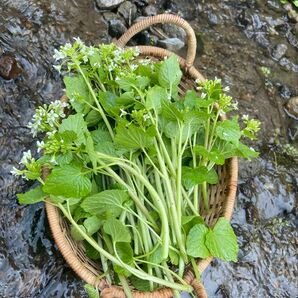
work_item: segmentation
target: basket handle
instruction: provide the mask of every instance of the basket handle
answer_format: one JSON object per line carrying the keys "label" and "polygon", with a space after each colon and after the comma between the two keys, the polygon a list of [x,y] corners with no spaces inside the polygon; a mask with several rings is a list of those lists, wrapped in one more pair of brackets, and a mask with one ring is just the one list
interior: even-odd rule
{"label": "basket handle", "polygon": [[124,47],[131,38],[138,33],[154,24],[163,23],[170,23],[178,26],[184,29],[187,35],[187,41],[188,47],[186,57],[186,66],[190,68],[193,64],[195,58],[197,45],[196,41],[196,37],[194,31],[190,25],[190,24],[180,17],[176,15],[170,14],[162,14],[150,17],[149,17],[135,24],[129,29],[116,41],[116,45],[120,47]]}

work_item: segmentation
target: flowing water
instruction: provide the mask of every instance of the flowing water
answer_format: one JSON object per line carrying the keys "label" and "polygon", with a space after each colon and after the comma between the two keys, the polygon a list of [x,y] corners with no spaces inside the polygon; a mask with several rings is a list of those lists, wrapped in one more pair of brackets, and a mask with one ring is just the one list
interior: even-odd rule
{"label": "flowing water", "polygon": [[[262,130],[257,146],[261,153],[260,158],[251,162],[240,160],[238,195],[232,222],[237,234],[240,248],[238,263],[214,261],[201,277],[210,297],[297,297],[297,234],[296,204],[297,182],[297,155],[284,144],[297,145],[297,119],[286,108],[287,101],[298,94],[298,27],[297,20],[287,18],[287,11],[280,6],[278,1],[206,1],[198,6],[198,17],[190,22],[197,33],[198,45],[196,66],[207,78],[221,77],[224,85],[231,86],[230,94],[239,100],[239,112],[259,118],[262,122]],[[18,61],[19,67],[15,65],[13,71],[22,73],[15,79],[7,80],[0,77],[0,279],[0,298],[56,297],[85,297],[83,285],[63,260],[50,235],[43,205],[18,206],[15,194],[26,190],[32,185],[16,179],[9,174],[12,166],[17,166],[23,151],[30,149],[34,151],[36,140],[32,139],[26,126],[37,106],[60,97],[64,91],[60,77],[52,68],[52,55],[55,48],[77,36],[88,43],[111,42],[107,32],[107,25],[91,0],[0,0],[0,56],[12,57]],[[271,70],[269,75],[264,75],[261,66]]]}

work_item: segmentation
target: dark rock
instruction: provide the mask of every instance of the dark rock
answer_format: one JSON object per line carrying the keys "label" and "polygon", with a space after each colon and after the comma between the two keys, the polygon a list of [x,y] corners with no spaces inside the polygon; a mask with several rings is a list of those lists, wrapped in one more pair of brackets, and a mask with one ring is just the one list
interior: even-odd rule
{"label": "dark rock", "polygon": [[135,40],[138,45],[150,45],[150,39],[151,37],[148,31],[146,30],[144,31],[143,31],[136,35]]}
{"label": "dark rock", "polygon": [[158,12],[156,6],[152,5],[148,5],[148,6],[144,8],[143,13],[146,16],[153,16],[157,14]]}
{"label": "dark rock", "polygon": [[244,209],[245,207],[245,211],[246,219],[247,223],[252,224],[255,222],[253,221],[259,220],[259,216],[258,209],[250,202],[249,202],[245,204]]}
{"label": "dark rock", "polygon": [[118,15],[112,12],[108,11],[106,12],[104,12],[103,15],[104,21],[105,19],[108,23],[110,20],[114,20],[119,18],[119,16],[116,16]]}
{"label": "dark rock", "polygon": [[152,1],[153,0],[149,1],[151,0],[135,0],[132,2],[138,6],[138,7],[142,8],[146,6],[151,4],[151,2],[153,2],[152,4],[156,3],[155,2],[154,0]]}
{"label": "dark rock", "polygon": [[165,5],[165,9],[169,10],[173,12],[178,13],[185,19],[188,20],[192,20],[197,17],[198,13],[198,1],[196,0],[183,0],[185,1],[177,0],[169,0],[171,1],[167,1]]}
{"label": "dark rock", "polygon": [[99,9],[111,9],[115,8],[121,4],[121,3],[125,1],[123,0],[96,0],[96,4]]}
{"label": "dark rock", "polygon": [[272,53],[272,57],[277,60],[280,60],[285,54],[287,50],[287,46],[284,44],[279,44],[273,49]]}
{"label": "dark rock", "polygon": [[118,9],[118,13],[122,16],[129,25],[131,25],[132,21],[137,17],[137,9],[136,5],[128,1],[125,1],[120,5]]}
{"label": "dark rock", "polygon": [[185,42],[186,40],[186,32],[180,27],[176,26],[172,24],[162,24],[162,26],[161,26],[166,35],[171,38],[177,38]]}
{"label": "dark rock", "polygon": [[251,24],[251,20],[250,15],[249,17],[245,10],[242,10],[242,11],[238,16],[236,20],[237,20],[238,25],[240,25],[240,26],[245,28],[249,25]]}
{"label": "dark rock", "polygon": [[108,22],[108,34],[112,37],[118,38],[123,34],[125,33],[127,29],[126,27],[121,20],[117,19],[113,19],[109,21]]}
{"label": "dark rock", "polygon": [[169,50],[174,52],[184,47],[184,42],[177,38],[165,38],[167,39],[159,40],[157,44],[161,47]]}
{"label": "dark rock", "polygon": [[290,98],[291,99],[287,102],[286,106],[286,110],[289,115],[292,116],[297,119],[298,117],[298,96],[294,97]]}
{"label": "dark rock", "polygon": [[7,80],[15,79],[16,78],[21,74],[22,70],[15,58],[11,55],[9,54],[5,54],[0,57],[0,76]]}

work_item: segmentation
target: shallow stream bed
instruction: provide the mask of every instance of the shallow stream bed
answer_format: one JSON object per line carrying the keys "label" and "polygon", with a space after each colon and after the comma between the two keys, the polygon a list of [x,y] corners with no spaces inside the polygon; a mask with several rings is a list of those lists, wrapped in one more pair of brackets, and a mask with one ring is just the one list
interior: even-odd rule
{"label": "shallow stream bed", "polygon": [[[237,234],[240,248],[238,263],[225,263],[215,260],[201,276],[210,297],[298,297],[297,280],[298,269],[297,258],[297,232],[296,205],[298,160],[297,149],[297,105],[293,99],[298,96],[298,21],[276,1],[256,1],[217,0],[212,1],[186,1],[185,10],[192,9],[191,14],[184,10],[196,32],[198,41],[196,67],[208,78],[221,77],[224,86],[230,86],[230,94],[239,100],[239,113],[256,117],[262,121],[262,129],[257,146],[261,153],[259,158],[251,162],[240,161],[238,195],[232,222]],[[36,141],[31,136],[26,126],[32,116],[35,106],[60,98],[63,93],[63,85],[59,75],[53,68],[53,49],[77,36],[88,43],[111,42],[107,24],[103,19],[102,14],[91,0],[16,0],[1,0],[0,5],[0,57],[6,56],[18,62],[20,69],[14,64],[15,79],[0,78],[0,294],[0,298],[63,297],[86,297],[82,283],[65,263],[53,241],[49,231],[43,205],[21,206],[17,204],[16,193],[26,191],[31,185],[10,175],[11,166],[17,166],[23,151],[30,149],[34,151]],[[158,1],[157,9],[178,8],[170,3],[180,1]],[[150,1],[145,1],[134,1],[139,5]],[[179,54],[185,55],[184,48]]]}

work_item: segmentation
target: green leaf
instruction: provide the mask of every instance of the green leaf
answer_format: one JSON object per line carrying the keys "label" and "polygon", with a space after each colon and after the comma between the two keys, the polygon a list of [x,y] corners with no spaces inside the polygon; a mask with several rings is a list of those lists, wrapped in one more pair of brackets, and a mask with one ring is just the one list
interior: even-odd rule
{"label": "green leaf", "polygon": [[214,184],[218,183],[218,176],[215,170],[213,169],[212,168],[209,172],[206,166],[200,166],[196,168],[191,168],[186,166],[182,168],[182,177],[183,185],[188,189],[189,189],[198,184],[200,184],[206,181],[207,183]]}
{"label": "green leaf", "polygon": [[190,230],[194,225],[199,224],[205,224],[204,220],[201,216],[191,215],[189,216],[182,216],[182,223],[183,229],[186,235],[187,234],[188,234]]}
{"label": "green leaf", "polygon": [[243,157],[249,159],[254,158],[259,156],[259,152],[257,152],[253,149],[252,149],[245,145],[240,142],[239,142],[238,146],[236,150],[237,156]]}
{"label": "green leaf", "polygon": [[77,113],[81,113],[85,114],[90,111],[90,107],[85,104],[84,101],[90,102],[88,103],[93,104],[93,100],[89,92],[88,86],[86,84],[83,77],[79,75],[75,76],[65,76],[63,80],[66,88],[66,94],[69,99],[71,99],[71,104]]}
{"label": "green leaf", "polygon": [[120,125],[116,128],[117,133],[115,137],[115,143],[119,146],[126,149],[136,150],[142,148],[147,148],[153,145],[153,137],[148,133],[141,128],[133,124],[132,124],[127,127],[124,125]]}
{"label": "green leaf", "polygon": [[239,140],[241,136],[241,131],[236,117],[235,117],[231,120],[229,120],[219,121],[217,125],[216,131],[216,135],[221,139],[232,143],[236,145],[240,144],[239,143]]}
{"label": "green leaf", "polygon": [[104,129],[100,127],[95,130],[91,132],[91,136],[94,142],[94,144],[99,144],[106,141],[111,142],[112,140],[110,135],[107,129]]}
{"label": "green leaf", "polygon": [[105,111],[109,114],[113,116],[117,116],[119,113],[120,107],[116,105],[117,96],[113,93],[108,91],[104,92],[105,91],[99,91],[98,96],[99,101],[103,107]]}
{"label": "green leaf", "polygon": [[88,235],[92,235],[97,232],[100,228],[102,224],[102,220],[95,216],[91,216],[93,217],[88,217],[84,222],[84,226],[86,229]]}
{"label": "green leaf", "polygon": [[59,132],[62,133],[66,131],[71,131],[77,134],[77,138],[74,142],[79,146],[86,143],[86,138],[85,136],[87,132],[88,134],[87,126],[82,115],[82,114],[77,113],[79,114],[71,115],[67,118],[63,120],[59,127]]}
{"label": "green leaf", "polygon": [[[131,247],[130,243],[124,242],[117,242],[115,245],[116,250],[118,255],[122,262],[131,266],[134,267],[133,251]],[[121,275],[128,277],[132,274],[124,268],[118,265],[114,264],[113,263],[113,268],[115,272]]]}
{"label": "green leaf", "polygon": [[[70,230],[72,238],[76,241],[80,241],[85,239],[84,238],[80,233],[77,227],[72,225]],[[78,225],[79,229],[83,232],[86,233],[86,230],[84,226],[82,225]]]}
{"label": "green leaf", "polygon": [[167,99],[167,94],[166,89],[156,85],[148,90],[147,93],[145,106],[148,110],[153,109],[158,110],[162,107],[161,106],[162,101]]}
{"label": "green leaf", "polygon": [[158,245],[158,248],[156,249],[155,250],[149,257],[149,262],[156,264],[161,264],[164,259],[163,260],[162,253],[162,246]]}
{"label": "green leaf", "polygon": [[127,264],[132,265],[134,260],[133,255],[133,250],[130,244],[131,243],[125,242],[117,242],[115,245],[116,250],[117,254],[122,261],[123,262]]}
{"label": "green leaf", "polygon": [[112,237],[113,242],[130,242],[131,240],[131,236],[129,230],[120,220],[113,218],[108,218],[110,219],[106,220],[103,226],[104,232]]}
{"label": "green leaf", "polygon": [[237,256],[239,248],[238,249],[237,238],[229,221],[221,216],[217,222],[213,228],[213,229],[209,231],[206,235],[206,241],[205,243],[209,250],[212,256],[227,261],[232,261],[237,262]]}
{"label": "green leaf", "polygon": [[103,213],[107,213],[114,217],[118,217],[121,213],[123,211],[122,207],[123,203],[129,199],[127,192],[123,190],[106,190],[88,197],[83,200],[81,207],[87,212],[93,215],[100,215]]}
{"label": "green leaf", "polygon": [[203,259],[211,255],[210,254],[208,250],[208,249],[205,244],[205,239],[208,232],[208,228],[203,224],[196,224],[196,225],[192,227],[188,234],[187,238],[186,243],[187,254],[192,257],[198,258],[202,258]]}
{"label": "green leaf", "polygon": [[57,155],[55,159],[57,163],[57,164],[61,165],[65,165],[71,163],[72,159],[73,161],[73,156],[72,152],[66,152],[68,153],[62,154]]}
{"label": "green leaf", "polygon": [[176,121],[178,120],[183,121],[183,115],[181,111],[176,107],[175,103],[173,103],[166,101],[162,101],[162,108],[161,112],[163,117],[168,120],[171,121]]}
{"label": "green leaf", "polygon": [[159,82],[161,86],[166,88],[168,89],[172,89],[179,84],[180,81],[182,76],[182,72],[181,72],[179,63],[176,55],[172,55],[162,63],[159,70],[158,77]]}
{"label": "green leaf", "polygon": [[134,103],[135,99],[135,96],[133,91],[128,91],[130,92],[125,92],[120,96],[116,98],[116,104],[119,106],[125,107]]}
{"label": "green leaf", "polygon": [[93,260],[96,260],[100,259],[100,253],[92,246],[86,241],[84,241],[85,251],[87,257]]}
{"label": "green leaf", "polygon": [[25,193],[21,194],[17,194],[18,202],[21,204],[33,204],[42,201],[46,198],[47,195],[43,192],[41,184],[33,189],[30,190]]}
{"label": "green leaf", "polygon": [[174,266],[178,266],[179,262],[179,256],[175,251],[171,250],[169,250],[169,256],[171,264],[176,265]]}
{"label": "green leaf", "polygon": [[86,284],[84,287],[87,293],[89,298],[97,298],[101,297],[99,295],[99,291],[91,285],[90,284]]}
{"label": "green leaf", "polygon": [[147,77],[141,76],[137,76],[136,79],[136,85],[139,89],[143,90],[149,85],[150,81],[151,80]]}
{"label": "green leaf", "polygon": [[134,288],[140,291],[142,291],[147,292],[151,290],[150,283],[148,280],[144,280],[137,277],[133,275],[129,278]]}
{"label": "green leaf", "polygon": [[51,173],[47,178],[43,187],[43,191],[46,193],[59,196],[63,196],[67,198],[78,198],[83,197],[87,195],[91,192],[92,185],[90,179],[84,175],[81,171],[81,169],[75,166],[71,165],[63,165],[53,169]]}
{"label": "green leaf", "polygon": [[136,80],[133,78],[122,78],[118,80],[116,80],[116,82],[120,88],[124,90],[125,91],[131,91],[133,89],[133,85],[136,85]]}
{"label": "green leaf", "polygon": [[184,98],[184,106],[190,108],[188,109],[193,109],[195,107],[198,100],[198,97],[195,91],[193,90],[188,90],[186,93],[185,97]]}
{"label": "green leaf", "polygon": [[88,127],[91,127],[96,125],[100,120],[101,122],[101,116],[99,112],[97,111],[92,109],[88,114],[87,114],[85,119]]}

